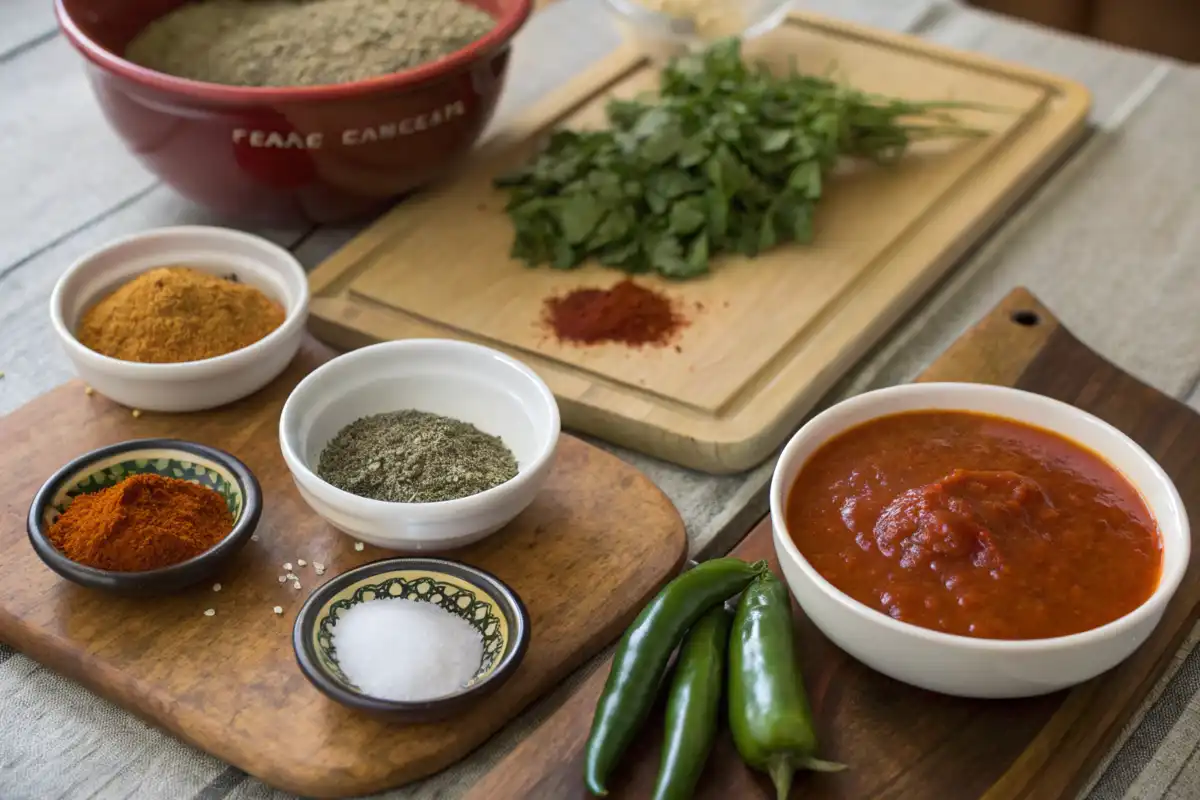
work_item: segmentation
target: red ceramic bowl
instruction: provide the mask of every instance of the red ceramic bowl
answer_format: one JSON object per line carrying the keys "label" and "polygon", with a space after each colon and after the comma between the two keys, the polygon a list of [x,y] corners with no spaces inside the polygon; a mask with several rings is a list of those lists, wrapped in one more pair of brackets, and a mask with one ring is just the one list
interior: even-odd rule
{"label": "red ceramic bowl", "polygon": [[106,117],[130,149],[153,172],[190,199],[238,219],[267,223],[334,222],[368,214],[385,206],[388,200],[438,177],[473,146],[492,114],[508,68],[511,40],[531,13],[531,0],[468,0],[493,16],[498,24],[486,37],[438,61],[391,75],[346,84],[277,88],[233,87],[176,78],[135,65],[122,57],[125,47],[146,24],[181,4],[181,0],[56,0],[57,18],[67,38],[85,56],[89,79]]}

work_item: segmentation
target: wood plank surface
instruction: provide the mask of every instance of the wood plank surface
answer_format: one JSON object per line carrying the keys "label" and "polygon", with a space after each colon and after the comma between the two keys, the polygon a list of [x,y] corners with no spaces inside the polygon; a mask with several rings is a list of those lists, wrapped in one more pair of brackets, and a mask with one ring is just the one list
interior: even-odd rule
{"label": "wood plank surface", "polygon": [[507,349],[534,366],[559,397],[567,425],[627,447],[708,472],[743,470],[763,460],[841,374],[1051,167],[1081,132],[1090,100],[1085,89],[1069,81],[854,25],[798,15],[770,36],[749,46],[748,57],[783,68],[793,59],[801,70],[819,73],[836,64],[841,78],[866,90],[916,99],[964,98],[1005,109],[1005,114],[968,114],[963,121],[992,130],[992,136],[970,143],[929,145],[891,169],[861,170],[830,182],[814,245],[781,247],[743,265],[739,256],[719,258],[710,277],[684,283],[645,278],[672,296],[691,320],[673,347],[645,348],[633,354],[619,344],[586,348],[559,344],[539,327],[542,299],[580,286],[608,286],[623,276],[593,264],[574,271],[527,268],[506,256],[512,235],[502,194],[491,187],[491,179],[529,158],[546,130],[561,125],[586,128],[602,125],[604,102],[654,88],[657,70],[651,59],[630,47],[601,62],[495,138],[456,178],[396,208],[319,268],[313,275],[315,332],[324,339],[348,348],[383,339],[436,335],[478,340]]}
{"label": "wood plank surface", "polygon": [[0,61],[11,59],[23,52],[44,41],[55,32],[56,25],[52,3],[45,0],[4,0],[0,5]]}
{"label": "wood plank surface", "polygon": [[[920,800],[1066,800],[1074,798],[1194,624],[1200,596],[1200,569],[1194,559],[1178,592],[1148,642],[1117,668],[1072,690],[1027,700],[982,701],[953,698],[909,687],[870,670],[835,647],[795,608],[799,646],[825,758],[847,762],[851,769],[836,775],[806,775],[798,781],[793,796],[809,798]],[[1194,520],[1200,513],[1200,414],[1135,380],[1081,344],[1028,292],[1018,289],[923,373],[920,379],[988,382],[1015,386],[1073,403],[1116,425],[1152,453],[1174,480]],[[467,800],[543,799],[565,800],[588,797],[581,783],[583,750],[593,710],[609,670],[603,666],[559,711],[473,788]],[[766,778],[743,767],[726,736],[716,746],[698,792],[700,799],[774,797]],[[661,726],[650,724],[613,781],[612,798],[648,797],[658,768]],[[733,553],[748,560],[768,558],[777,572],[769,519],[762,522]]]}
{"label": "wood plank surface", "polygon": [[[6,487],[0,515],[0,639],[196,746],[274,785],[307,796],[334,797],[376,792],[430,774],[458,760],[617,636],[647,598],[682,565],[687,544],[682,521],[665,496],[635,469],[578,439],[563,435],[550,481],[528,509],[504,530],[451,556],[494,572],[522,597],[532,617],[532,639],[523,665],[504,687],[458,717],[443,723],[407,726],[374,719],[338,705],[316,692],[296,668],[289,635],[294,616],[309,591],[339,572],[389,554],[371,546],[357,553],[351,540],[314,515],[297,493],[279,451],[277,428],[281,405],[296,382],[330,355],[325,348],[311,341],[284,376],[256,395],[220,410],[186,415],[133,415],[73,381],[0,420],[0,484]],[[65,460],[99,446],[127,439],[175,435],[231,451],[246,462],[263,486],[265,509],[257,536],[221,576],[219,594],[206,584],[169,597],[138,600],[89,591],[60,579],[39,562],[25,536],[25,515],[34,492]],[[303,592],[277,581],[284,562],[325,562],[326,577],[298,569]],[[271,613],[277,603],[286,609],[282,617]]]}
{"label": "wood plank surface", "polygon": [[87,80],[82,77],[82,57],[61,37],[54,37],[0,64],[0,174],[0,271],[17,263],[121,203],[127,202],[153,186],[155,181],[103,120]]}

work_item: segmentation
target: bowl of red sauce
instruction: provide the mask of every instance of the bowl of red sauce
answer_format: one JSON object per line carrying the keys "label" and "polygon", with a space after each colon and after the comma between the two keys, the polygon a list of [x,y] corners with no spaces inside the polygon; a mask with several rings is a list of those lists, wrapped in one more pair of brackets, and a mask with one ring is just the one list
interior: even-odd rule
{"label": "bowl of red sauce", "polygon": [[[492,17],[496,25],[482,37],[445,56],[390,74],[342,83],[281,86],[231,85],[184,78],[142,66],[126,58],[128,46],[147,26],[183,5],[183,0],[55,0],[57,19],[66,38],[82,54],[91,87],[109,124],[146,167],[187,198],[235,219],[269,224],[328,223],[359,217],[384,209],[392,199],[440,177],[471,149],[493,114],[508,69],[512,39],[531,14],[532,0],[464,0]],[[291,41],[284,50],[332,46],[328,43]]]}
{"label": "bowl of red sauce", "polygon": [[805,614],[835,644],[873,669],[906,683],[950,695],[984,698],[1026,697],[1053,692],[1095,677],[1130,656],[1153,631],[1187,569],[1191,544],[1188,518],[1175,486],[1155,460],[1125,434],[1085,411],[1034,393],[979,384],[931,383],[893,387],[853,397],[812,418],[788,443],[775,470],[770,495],[775,547],[785,579]]}

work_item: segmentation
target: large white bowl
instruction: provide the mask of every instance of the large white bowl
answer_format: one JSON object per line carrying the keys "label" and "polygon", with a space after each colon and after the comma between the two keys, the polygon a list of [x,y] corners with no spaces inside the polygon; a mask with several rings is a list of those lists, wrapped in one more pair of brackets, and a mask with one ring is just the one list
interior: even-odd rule
{"label": "large white bowl", "polygon": [[[301,495],[312,508],[335,527],[356,538],[389,549],[411,551],[452,549],[477,541],[501,528],[529,505],[548,477],[560,430],[559,409],[551,391],[530,368],[504,354],[479,345],[451,340],[416,339],[381,343],[344,354],[324,364],[301,381],[286,401],[280,421],[281,450]],[[321,451],[344,426],[366,415],[412,408],[456,418],[503,439],[518,461],[518,475],[505,483],[470,497],[434,503],[393,503],[361,497],[332,486],[314,473]]]}
{"label": "large white bowl", "polygon": [[[922,688],[953,695],[982,698],[1024,697],[1048,693],[1088,680],[1117,665],[1141,645],[1155,628],[1184,574],[1190,558],[1190,531],[1185,509],[1171,480],[1143,449],[1114,427],[1075,407],[1029,392],[978,384],[930,383],[894,387],[863,394],[840,403],[813,418],[788,442],[773,475],[770,498],[775,548],[787,583],[804,612],[825,635],[846,652],[883,674]],[[1005,417],[1054,431],[1101,455],[1139,490],[1158,524],[1163,539],[1163,569],[1157,589],[1141,606],[1113,622],[1079,634],[1038,640],[990,640],[947,634],[897,621],[845,595],[820,576],[799,551],[785,528],[786,498],[800,469],[819,447],[844,430],[879,417],[911,410],[969,410]]]}
{"label": "large white bowl", "polygon": [[[126,406],[151,411],[180,412],[207,409],[233,402],[262,388],[284,370],[300,346],[308,314],[309,293],[306,275],[298,261],[286,250],[256,235],[216,227],[181,226],[158,229],[122,238],[88,254],[70,265],[55,285],[50,302],[51,321],[63,347],[80,377],[98,392]],[[74,330],[84,312],[103,297],[141,273],[159,266],[187,266],[222,276],[235,275],[238,280],[259,289],[286,308],[284,324],[256,343],[228,354],[199,361],[176,363],[140,363],[111,358],[89,349],[75,338]]]}

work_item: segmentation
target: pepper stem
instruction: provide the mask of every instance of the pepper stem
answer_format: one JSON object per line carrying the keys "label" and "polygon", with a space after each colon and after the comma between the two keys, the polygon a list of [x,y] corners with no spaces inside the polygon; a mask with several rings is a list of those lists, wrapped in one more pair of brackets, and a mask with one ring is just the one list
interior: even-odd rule
{"label": "pepper stem", "polygon": [[775,787],[777,800],[786,800],[790,793],[795,768],[791,761],[790,756],[784,755],[771,758],[768,764],[768,772]]}

